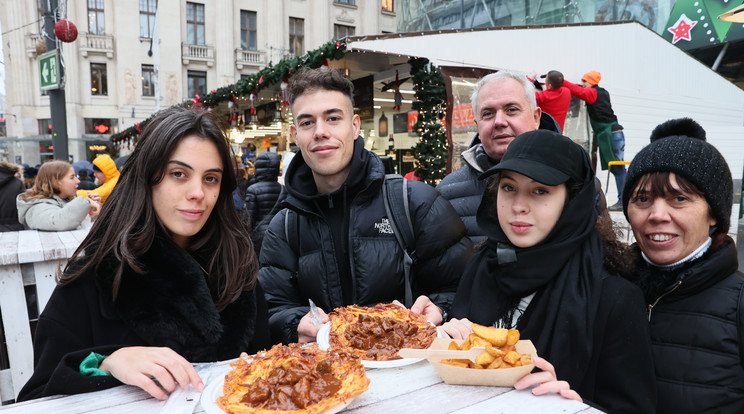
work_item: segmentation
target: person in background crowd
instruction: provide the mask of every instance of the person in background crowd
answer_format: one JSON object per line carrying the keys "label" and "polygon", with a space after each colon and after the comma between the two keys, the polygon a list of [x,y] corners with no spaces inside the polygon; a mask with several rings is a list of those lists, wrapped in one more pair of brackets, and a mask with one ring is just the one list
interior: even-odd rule
{"label": "person in background crowd", "polygon": [[89,175],[89,171],[83,167],[78,173],[78,178],[80,181],[78,185],[78,189],[85,190],[92,190],[96,188],[95,182],[93,180]]}
{"label": "person in background crowd", "polygon": [[93,173],[95,177],[101,184],[100,186],[92,190],[79,190],[78,193],[79,196],[87,197],[91,194],[96,194],[100,197],[102,205],[104,204],[118,181],[120,173],[113,159],[107,154],[100,154],[92,161],[94,171]]}
{"label": "person in background crowd", "polygon": [[253,179],[253,184],[246,189],[245,202],[245,206],[243,220],[252,229],[251,233],[256,254],[260,255],[260,247],[265,233],[271,218],[265,220],[269,215],[279,199],[283,186],[277,182],[280,168],[280,162],[281,158],[278,154],[268,151],[266,151],[258,155],[255,165],[255,173]]}
{"label": "person in background crowd", "polygon": [[659,399],[657,412],[678,414],[711,412],[724,413],[744,413],[744,274],[738,271],[737,248],[728,234],[734,194],[731,171],[725,159],[715,147],[705,141],[705,130],[690,118],[668,121],[656,127],[651,135],[651,142],[636,155],[628,170],[626,185],[622,196],[624,211],[636,239],[633,249],[636,255],[637,271],[629,278],[643,290],[648,308],[648,315]]}
{"label": "person in background crowd", "polygon": [[463,274],[451,311],[452,320],[443,325],[442,329],[454,338],[466,338],[471,331],[471,321],[481,325],[520,330],[521,338],[532,340],[537,350],[536,367],[544,371],[526,375],[515,384],[516,389],[527,389],[535,385],[532,394],[558,393],[567,398],[582,400],[611,413],[654,413],[656,399],[651,348],[641,291],[617,274],[630,271],[629,251],[613,232],[611,220],[598,219],[597,188],[589,156],[583,148],[566,137],[550,131],[539,130],[522,134],[511,143],[500,163],[483,174],[483,179],[493,175],[478,211],[478,223],[488,236],[487,241],[474,255]]}
{"label": "person in background crowd", "polygon": [[236,188],[232,191],[233,202],[238,213],[241,218],[244,213],[245,204],[244,200],[245,196],[245,191],[247,183],[245,170],[241,166],[241,161],[239,156],[233,156],[233,164],[236,177]]}
{"label": "person in background crowd", "polygon": [[[612,108],[609,91],[597,85],[601,79],[600,72],[590,71],[583,75],[580,86],[564,80],[563,85],[568,88],[573,96],[585,101],[589,118],[594,134],[592,142],[592,167],[596,167],[596,154],[598,148],[602,170],[608,169],[608,163],[612,161],[623,161],[624,157],[625,139],[622,126],[618,122],[617,118]],[[624,164],[619,166],[613,166],[610,170],[614,176],[618,193],[618,202],[608,207],[610,211],[623,211],[622,197],[627,170]]]}
{"label": "person in background crowd", "polygon": [[72,166],[67,161],[52,160],[44,163],[41,167],[35,180],[34,187],[17,196],[16,203],[18,214],[18,220],[26,229],[52,231],[65,231],[72,230],[80,226],[85,218],[98,216],[101,207],[96,197],[76,197],[77,186],[79,182]]}
{"label": "person in background crowd", "polygon": [[219,361],[238,357],[241,352],[254,353],[270,346],[265,298],[256,278],[258,267],[249,236],[242,225],[233,205],[231,194],[236,185],[230,146],[220,127],[220,118],[212,112],[173,107],[157,113],[146,126],[106,206],[58,279],[58,284],[39,319],[34,344],[35,372],[19,394],[18,401],[58,394],[71,394],[101,390],[125,383],[141,388],[154,397],[163,400],[178,386],[203,391],[204,385],[191,363]]}
{"label": "person in background crowd", "polygon": [[26,190],[21,180],[17,177],[21,170],[19,166],[10,163],[6,161],[0,161],[0,232],[24,230],[24,226],[18,222],[18,212],[16,204],[16,197]]}
{"label": "person in background crowd", "polygon": [[34,185],[35,179],[38,173],[40,166],[32,167],[26,164],[23,164],[22,178],[24,185],[26,189],[31,189]]}
{"label": "person in background crowd", "polygon": [[438,184],[437,189],[445,199],[449,200],[467,228],[467,233],[473,243],[478,244],[486,239],[485,233],[480,229],[476,220],[476,213],[485,189],[484,183],[478,179],[479,175],[500,161],[510,142],[520,134],[540,128],[560,132],[560,127],[549,115],[545,114],[536,105],[535,88],[524,73],[503,70],[487,75],[479,80],[472,95],[471,100],[478,132],[467,151],[462,154],[463,166],[449,174]]}
{"label": "person in background crowd", "polygon": [[[536,97],[537,105],[542,111],[551,115],[560,126],[562,132],[564,129],[565,121],[569,108],[571,100],[571,93],[569,89],[563,86],[564,78],[563,74],[558,71],[552,70],[547,73],[545,84],[546,90],[540,91],[536,91]],[[528,77],[529,82],[534,82],[536,78],[536,72],[533,71]]]}
{"label": "person in background crowd", "polygon": [[463,269],[473,250],[464,226],[450,204],[428,185],[415,181],[407,182],[408,213],[411,217],[414,259],[409,279],[406,275],[403,250],[398,243],[391,227],[382,192],[385,176],[383,163],[377,155],[364,149],[364,140],[359,138],[361,120],[353,111],[353,83],[337,70],[323,66],[318,69],[306,69],[292,77],[289,87],[289,101],[295,118],[289,133],[300,149],[290,164],[285,182],[288,196],[284,203],[286,207],[273,218],[265,235],[261,249],[259,279],[265,289],[270,311],[270,324],[274,340],[284,342],[314,342],[321,325],[312,323],[307,299],[312,299],[320,309],[322,323],[328,320],[326,313],[338,307],[354,304],[369,306],[398,300],[435,324],[440,324],[447,311]]}

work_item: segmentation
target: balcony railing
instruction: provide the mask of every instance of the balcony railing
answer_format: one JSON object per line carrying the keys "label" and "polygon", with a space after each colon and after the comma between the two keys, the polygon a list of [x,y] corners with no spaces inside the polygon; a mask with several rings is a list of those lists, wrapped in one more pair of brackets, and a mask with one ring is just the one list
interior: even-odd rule
{"label": "balcony railing", "polygon": [[27,56],[30,58],[34,58],[37,54],[37,46],[43,39],[42,35],[37,33],[29,33],[25,35],[25,43]]}
{"label": "balcony railing", "polygon": [[110,60],[114,55],[114,43],[113,36],[105,34],[103,35],[97,35],[83,32],[79,38],[81,55],[85,57],[89,54],[105,54]]}
{"label": "balcony railing", "polygon": [[235,49],[235,58],[236,68],[240,70],[245,66],[250,66],[261,67],[265,65],[265,52],[261,51],[256,51],[240,49]]}
{"label": "balcony railing", "polygon": [[182,43],[182,63],[187,66],[191,61],[198,62],[202,62],[207,64],[207,66],[212,67],[214,63],[214,47],[207,45],[198,45]]}

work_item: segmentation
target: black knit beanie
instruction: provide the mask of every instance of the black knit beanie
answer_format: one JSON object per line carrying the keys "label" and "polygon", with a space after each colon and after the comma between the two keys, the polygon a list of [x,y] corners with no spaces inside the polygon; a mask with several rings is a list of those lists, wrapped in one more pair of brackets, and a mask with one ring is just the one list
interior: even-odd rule
{"label": "black knit beanie", "polygon": [[628,215],[627,210],[630,197],[639,179],[646,174],[654,172],[670,172],[683,177],[697,187],[703,194],[717,223],[716,227],[725,233],[729,231],[733,197],[733,187],[732,176],[728,165],[721,153],[712,145],[706,142],[705,130],[696,122],[688,117],[666,121],[653,130],[650,139],[651,143],[642,149],[633,159],[628,169],[623,194],[623,210],[627,219]]}

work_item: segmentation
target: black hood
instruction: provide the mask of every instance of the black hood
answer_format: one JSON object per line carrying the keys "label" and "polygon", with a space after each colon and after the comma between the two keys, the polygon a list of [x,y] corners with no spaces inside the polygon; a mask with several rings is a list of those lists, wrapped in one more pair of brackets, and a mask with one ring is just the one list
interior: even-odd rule
{"label": "black hood", "polygon": [[268,151],[267,151],[260,154],[255,161],[255,170],[253,178],[253,182],[270,181],[277,181],[280,169],[280,164],[281,158],[278,154]]}
{"label": "black hood", "polygon": [[[346,181],[333,195],[343,192],[352,195],[362,191],[374,185],[380,185],[385,175],[383,163],[377,155],[365,149],[363,139],[359,136],[354,143],[354,149],[351,161],[351,168]],[[301,150],[295,156],[290,164],[285,177],[285,186],[289,194],[288,202],[293,199],[302,204],[329,196],[324,194],[319,194],[313,177],[312,171],[305,161]]]}

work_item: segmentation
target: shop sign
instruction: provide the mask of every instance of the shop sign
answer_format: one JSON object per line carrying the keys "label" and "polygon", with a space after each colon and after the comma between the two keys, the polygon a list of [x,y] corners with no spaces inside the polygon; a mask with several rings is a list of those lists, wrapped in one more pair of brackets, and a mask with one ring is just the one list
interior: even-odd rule
{"label": "shop sign", "polygon": [[456,128],[469,127],[474,126],[475,122],[474,118],[474,114],[472,106],[468,104],[461,104],[453,106],[452,117],[452,128]]}

